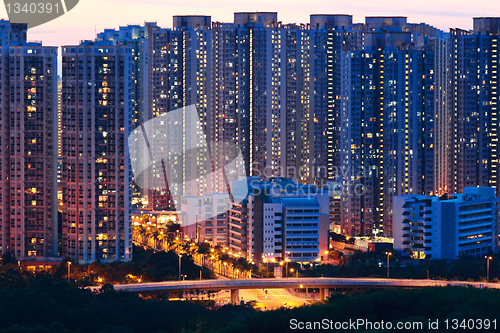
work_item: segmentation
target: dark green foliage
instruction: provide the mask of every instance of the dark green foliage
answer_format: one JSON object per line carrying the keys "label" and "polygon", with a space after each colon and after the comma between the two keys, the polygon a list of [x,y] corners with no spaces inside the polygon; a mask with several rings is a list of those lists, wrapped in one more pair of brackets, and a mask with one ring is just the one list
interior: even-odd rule
{"label": "dark green foliage", "polygon": [[[448,319],[500,319],[500,305],[497,300],[500,295],[500,290],[481,290],[469,288],[447,287],[445,288],[428,288],[417,290],[395,290],[375,291],[359,296],[350,297],[342,294],[332,296],[327,304],[320,304],[288,310],[283,309],[265,312],[258,312],[236,321],[230,323],[224,327],[208,332],[236,332],[243,333],[258,332],[262,333],[293,332],[290,328],[290,320],[295,319],[302,321],[320,321],[326,319],[343,322],[352,319],[365,319],[373,322],[383,320],[387,322],[423,321],[424,329],[417,332],[445,332],[443,320]],[[428,319],[440,319],[441,324],[439,330],[427,330]],[[355,332],[364,332],[364,330],[358,330]],[[376,332],[384,332],[380,330]]]}
{"label": "dark green foliage", "polygon": [[[500,313],[500,290],[494,290],[450,287],[407,290],[350,290],[345,293],[336,293],[324,304],[318,304],[287,310],[282,309],[264,312],[254,310],[252,306],[225,306],[216,310],[213,301],[166,301],[162,294],[145,299],[133,294],[116,292],[110,282],[121,282],[127,274],[141,276],[143,281],[174,280],[178,278],[178,256],[172,252],[154,252],[135,248],[134,260],[129,263],[78,265],[74,262],[71,266],[72,272],[80,283],[66,283],[66,260],[50,273],[44,272],[31,273],[19,270],[14,259],[6,258],[0,270],[0,333],[76,333],[95,332],[99,333],[186,332],[200,333],[233,332],[290,332],[290,318],[302,321],[320,321],[324,319],[339,321],[362,318],[372,321],[421,321],[425,323],[430,319],[493,319]],[[428,269],[432,278],[481,279],[486,263],[479,259],[465,258],[454,262],[434,261],[425,261],[418,265],[397,265],[399,257],[392,257],[391,277],[424,278]],[[300,275],[317,276],[385,276],[385,267],[378,267],[378,262],[385,258],[373,254],[357,253],[343,266],[319,265],[302,270]],[[182,259],[182,271],[191,279],[199,277],[199,269],[186,254]],[[99,293],[93,294],[88,290],[79,288],[86,282],[91,282],[98,276],[104,278],[105,283]],[[491,278],[499,277],[496,257],[491,263]]]}
{"label": "dark green foliage", "polygon": [[[485,281],[487,272],[486,264],[486,259],[466,257],[456,260],[451,261],[441,260],[424,260],[412,262],[404,262],[405,259],[393,254],[390,258],[390,278],[413,279],[426,279],[428,270],[430,279],[442,280]],[[382,277],[386,277],[387,271],[387,256],[383,254],[378,254],[371,252],[357,252],[347,257],[345,264],[337,266],[327,265],[316,265],[312,268],[306,266],[300,272],[300,276],[315,277]],[[500,266],[498,262],[500,259],[497,255],[492,255],[494,259],[490,261],[490,281],[497,281],[500,276]]]}
{"label": "dark green foliage", "polygon": [[26,279],[16,268],[10,268],[0,275],[0,333],[31,333],[40,332],[71,333],[100,332],[104,333],[181,332],[237,332],[241,333],[266,332],[290,332],[290,318],[302,321],[320,321],[324,318],[335,321],[363,318],[372,321],[422,321],[426,323],[430,318],[443,320],[447,318],[466,319],[495,319],[500,312],[500,290],[495,290],[452,287],[408,290],[401,289],[380,291],[376,290],[362,291],[351,291],[348,295],[340,293],[334,294],[325,304],[318,304],[287,310],[281,309],[273,311],[262,312],[253,310],[251,306],[225,306],[214,311],[198,302],[169,302],[159,297],[155,299],[144,299],[129,293],[116,292],[110,284],[106,284],[99,293],[93,294],[88,290],[69,285],[64,280],[56,282],[47,274],[40,274]]}
{"label": "dark green foliage", "polygon": [[[47,275],[26,279],[20,275],[16,275],[13,269],[0,277],[1,289],[0,294],[0,333],[27,332],[101,332],[105,333],[120,332],[180,332],[184,329],[189,329],[195,332],[204,332],[209,328],[218,327],[235,318],[245,316],[254,310],[246,307],[226,307],[216,311],[212,311],[202,305],[189,302],[168,302],[164,300],[149,299],[145,300],[134,294],[117,292],[109,285],[105,285],[101,292],[94,295],[88,290],[78,288],[63,281],[55,282]],[[13,275],[20,279],[22,283],[11,284]]]}
{"label": "dark green foliage", "polygon": [[335,242],[347,242],[347,240],[345,236],[344,235],[338,234],[334,232],[330,231],[330,239]]}
{"label": "dark green foliage", "polygon": [[[132,262],[116,262],[103,264],[99,262],[95,262],[88,265],[79,265],[72,261],[71,270],[71,280],[81,286],[96,285],[98,282],[98,278],[102,278],[103,282],[117,284],[137,282],[139,278],[144,282],[152,282],[178,280],[178,266],[179,256],[173,251],[165,252],[161,251],[145,250],[140,247],[134,246],[134,254]],[[216,277],[209,269],[196,266],[190,255],[183,255],[181,260],[182,266],[182,274],[187,275],[187,279],[199,279],[201,270],[204,279],[210,279]],[[60,264],[53,267],[51,273],[55,280],[60,280],[67,279],[67,260],[63,260]],[[129,277],[131,274],[133,278]]]}

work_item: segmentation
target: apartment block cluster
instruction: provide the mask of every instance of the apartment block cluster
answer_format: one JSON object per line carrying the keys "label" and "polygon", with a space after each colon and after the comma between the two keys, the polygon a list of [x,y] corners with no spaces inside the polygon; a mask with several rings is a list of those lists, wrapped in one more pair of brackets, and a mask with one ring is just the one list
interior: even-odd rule
{"label": "apartment block cluster", "polygon": [[[2,255],[9,253],[22,262],[38,261],[50,262],[62,257],[69,257],[81,263],[131,260],[132,254],[132,227],[130,222],[132,187],[132,176],[126,143],[132,124],[132,96],[127,92],[132,88],[130,79],[126,79],[132,58],[131,49],[123,46],[115,46],[104,49],[90,47],[87,42],[63,50],[62,91],[58,84],[58,47],[42,46],[41,42],[27,42],[26,24],[12,24],[8,21],[0,20],[1,55],[0,67],[0,251]],[[58,224],[58,162],[62,162],[60,184],[64,201],[62,212],[62,229]]]}
{"label": "apartment block cluster", "polygon": [[[288,256],[304,262],[321,258],[324,213],[341,233],[351,236],[396,236],[396,196],[440,196],[446,193],[465,193],[465,188],[478,186],[498,189],[498,107],[499,17],[473,18],[473,30],[452,29],[448,33],[424,23],[408,23],[406,17],[366,17],[365,23],[354,23],[351,15],[311,15],[308,24],[283,24],[276,13],[262,12],[235,13],[233,23],[212,22],[211,16],[174,16],[172,28],[162,28],[152,22],[106,30],[93,40],[61,47],[62,64],[60,102],[58,106],[57,67],[57,48],[26,42],[25,27],[0,21],[1,34],[0,207],[2,253],[11,252],[18,258],[72,257],[80,262],[130,260],[132,255],[131,221],[133,192],[147,199],[149,210],[180,210],[183,204],[198,206],[185,215],[186,224],[215,244],[223,243],[250,258]],[[168,144],[177,153],[170,158],[179,186],[166,186],[165,165],[152,165],[148,175],[132,175],[128,136],[154,118],[181,109],[180,130]],[[258,179],[247,198],[237,201],[228,189],[239,177],[220,172],[213,177],[202,177],[206,171],[224,170],[228,158],[242,153],[245,181]],[[57,229],[57,151],[60,155],[63,206],[62,231]],[[182,123],[191,121],[186,110],[193,105],[197,109],[197,133],[183,131]],[[280,180],[294,183],[297,190],[280,190]],[[335,179],[341,191],[334,198],[328,184]],[[179,147],[202,147],[208,143],[211,159],[200,148],[183,151]],[[324,204],[318,193],[328,192]],[[219,193],[228,193],[229,202],[220,197]]]}

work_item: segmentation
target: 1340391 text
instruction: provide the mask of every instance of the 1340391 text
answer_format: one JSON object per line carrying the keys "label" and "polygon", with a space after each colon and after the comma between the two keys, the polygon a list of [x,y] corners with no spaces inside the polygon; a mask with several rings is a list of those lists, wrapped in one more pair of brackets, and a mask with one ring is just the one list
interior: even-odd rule
{"label": "1340391 text", "polygon": [[53,4],[49,2],[46,3],[42,2],[33,2],[29,4],[27,3],[6,3],[6,7],[8,14],[14,13],[15,14],[22,14],[20,13],[29,14],[50,14],[54,13],[58,14],[61,11],[59,3]]}

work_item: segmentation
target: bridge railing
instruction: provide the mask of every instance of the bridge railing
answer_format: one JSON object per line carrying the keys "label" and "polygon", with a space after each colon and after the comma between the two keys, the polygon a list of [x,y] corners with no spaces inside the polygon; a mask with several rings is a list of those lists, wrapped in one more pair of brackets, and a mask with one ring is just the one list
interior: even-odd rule
{"label": "bridge railing", "polygon": [[[115,285],[115,289],[125,291],[141,293],[141,292],[148,293],[177,291],[194,290],[213,290],[256,289],[311,288],[378,288],[411,288],[434,287],[439,286],[443,287],[448,285],[464,287],[485,288],[500,288],[500,284],[494,283],[487,283],[459,281],[423,280],[397,279],[339,278],[282,278],[276,279],[271,279],[207,280],[175,281],[120,285]],[[89,289],[98,289],[98,287],[89,287]]]}

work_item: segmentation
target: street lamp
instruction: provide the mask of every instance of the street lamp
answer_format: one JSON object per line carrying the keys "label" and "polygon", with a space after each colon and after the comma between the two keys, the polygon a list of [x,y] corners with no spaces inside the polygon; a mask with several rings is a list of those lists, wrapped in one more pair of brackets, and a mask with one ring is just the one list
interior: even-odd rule
{"label": "street lamp", "polygon": [[491,256],[485,256],[485,257],[487,260],[487,284],[489,281],[489,261],[493,259]]}
{"label": "street lamp", "polygon": [[286,276],[284,277],[288,277],[288,265],[289,259],[287,258],[285,259],[286,269]]}
{"label": "street lamp", "polygon": [[286,271],[286,276],[284,277],[287,277],[288,273],[288,263],[289,261],[288,257],[290,254],[290,252],[288,251],[286,251],[285,254]]}
{"label": "street lamp", "polygon": [[188,275],[182,275],[182,280],[184,281],[187,276]]}
{"label": "street lamp", "polygon": [[387,256],[387,279],[389,279],[389,271],[390,263],[390,259],[389,259],[392,254],[392,252],[386,252]]}
{"label": "street lamp", "polygon": [[179,282],[181,279],[181,262],[182,254],[178,254],[179,258]]}
{"label": "street lamp", "polygon": [[69,261],[67,262],[68,266],[68,284],[70,284],[70,270],[71,262]]}

